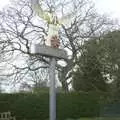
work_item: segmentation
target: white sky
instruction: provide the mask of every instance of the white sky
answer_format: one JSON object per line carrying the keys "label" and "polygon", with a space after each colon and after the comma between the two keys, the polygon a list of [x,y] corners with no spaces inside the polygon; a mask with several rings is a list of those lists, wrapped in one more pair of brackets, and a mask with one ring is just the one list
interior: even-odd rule
{"label": "white sky", "polygon": [[9,3],[9,0],[0,0],[0,10]]}
{"label": "white sky", "polygon": [[[96,10],[97,8],[98,12],[103,14],[104,13],[108,14],[109,15],[114,18],[119,18],[120,20],[120,0],[91,0],[94,1],[94,2],[96,6]],[[0,10],[7,4],[9,4],[7,3],[11,0],[0,0]]]}
{"label": "white sky", "polygon": [[92,0],[95,2],[96,8],[97,9],[99,13],[106,13],[111,16],[111,17],[120,19],[120,0]]}
{"label": "white sky", "polygon": [[106,13],[111,16],[111,17],[120,19],[120,0],[92,0],[95,2],[96,8],[97,9],[99,13]]}

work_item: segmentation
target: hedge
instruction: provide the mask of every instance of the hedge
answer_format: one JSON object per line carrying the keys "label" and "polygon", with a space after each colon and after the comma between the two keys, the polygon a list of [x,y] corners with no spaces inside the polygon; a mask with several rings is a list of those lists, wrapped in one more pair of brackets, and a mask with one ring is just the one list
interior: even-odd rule
{"label": "hedge", "polygon": [[[13,115],[15,115],[17,119],[18,120],[48,120],[49,116],[49,95],[47,92],[45,93],[34,94],[30,93],[25,93],[7,94],[0,94],[0,112],[11,111]],[[71,93],[58,93],[57,96],[57,120],[64,120],[68,118],[72,118],[74,119],[82,117],[95,117],[99,116],[100,107],[99,96],[95,94],[91,93],[89,94],[77,93],[73,92]]]}

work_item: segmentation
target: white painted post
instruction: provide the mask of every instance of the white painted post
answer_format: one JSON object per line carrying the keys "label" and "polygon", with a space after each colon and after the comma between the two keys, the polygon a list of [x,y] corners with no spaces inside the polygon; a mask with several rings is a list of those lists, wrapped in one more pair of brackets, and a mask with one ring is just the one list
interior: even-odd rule
{"label": "white painted post", "polygon": [[50,97],[49,104],[49,114],[50,120],[56,120],[56,93],[55,78],[55,72],[56,62],[56,58],[58,59],[62,59],[67,60],[67,55],[66,51],[62,50],[63,49],[54,48],[47,46],[41,46],[38,44],[34,46],[36,47],[35,48],[34,53],[37,54],[51,58],[50,65],[50,71],[49,76],[50,80],[50,84],[49,97],[50,95],[49,99]]}
{"label": "white painted post", "polygon": [[55,79],[55,74],[56,60],[55,58],[51,58],[50,69],[50,75],[49,73],[50,81],[50,88],[49,93],[50,91],[49,95],[49,99],[50,97],[49,102],[49,112],[50,116],[49,114],[50,120],[56,120],[56,89],[55,82],[56,84]]}

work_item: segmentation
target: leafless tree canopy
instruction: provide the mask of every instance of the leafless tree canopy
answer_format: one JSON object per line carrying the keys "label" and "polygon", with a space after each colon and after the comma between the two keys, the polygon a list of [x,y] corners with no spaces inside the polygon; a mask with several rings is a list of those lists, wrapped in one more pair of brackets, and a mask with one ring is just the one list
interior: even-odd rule
{"label": "leafless tree canopy", "polygon": [[[49,59],[39,55],[40,54],[33,54],[31,50],[32,45],[36,43],[40,44],[44,44],[45,42],[45,37],[47,36],[48,24],[43,20],[36,15],[33,10],[30,3],[30,0],[20,0],[18,1],[14,1],[14,4],[0,12],[0,64],[1,76],[6,76],[10,78],[11,77],[13,81],[21,81],[23,78],[24,80],[29,73],[30,75],[30,71],[34,72],[40,70],[40,68],[48,68],[49,63]],[[61,43],[61,47],[67,50],[71,53],[67,62],[67,66],[63,67],[61,65],[57,65],[56,69],[58,70],[58,77],[61,83],[62,83],[62,87],[66,90],[68,90],[68,86],[71,82],[70,79],[72,76],[72,71],[74,68],[76,64],[77,57],[82,51],[81,45],[85,42],[83,41],[89,40],[89,38],[99,38],[103,34],[109,30],[113,30],[114,26],[111,20],[110,20],[105,16],[98,15],[95,10],[94,7],[93,3],[88,0],[51,0],[44,0],[42,6],[46,11],[51,11],[53,8],[58,16],[59,17],[69,15],[72,13],[77,13],[70,18],[72,19],[70,24],[64,24],[62,25],[60,30],[59,31],[59,35]],[[70,22],[69,18],[67,22]],[[46,75],[46,73],[43,74]]]}

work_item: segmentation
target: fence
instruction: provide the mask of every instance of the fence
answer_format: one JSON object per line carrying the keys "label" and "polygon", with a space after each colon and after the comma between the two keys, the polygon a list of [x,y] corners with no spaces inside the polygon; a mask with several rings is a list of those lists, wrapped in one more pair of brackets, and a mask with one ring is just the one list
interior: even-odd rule
{"label": "fence", "polygon": [[1,113],[0,114],[0,120],[16,120],[16,118],[11,116],[11,112],[3,112]]}

